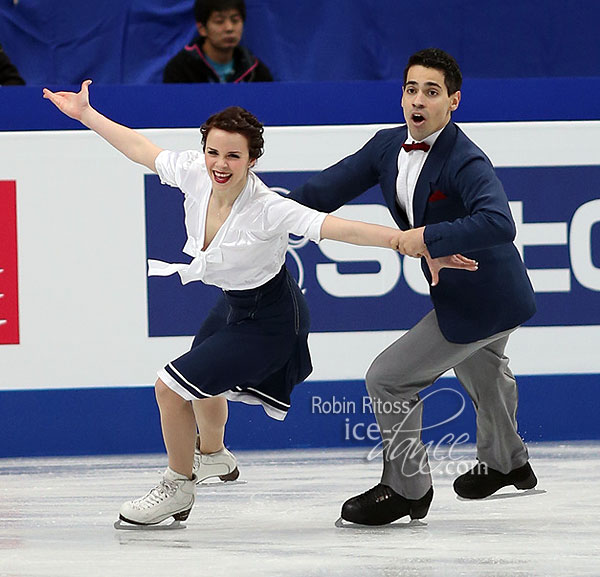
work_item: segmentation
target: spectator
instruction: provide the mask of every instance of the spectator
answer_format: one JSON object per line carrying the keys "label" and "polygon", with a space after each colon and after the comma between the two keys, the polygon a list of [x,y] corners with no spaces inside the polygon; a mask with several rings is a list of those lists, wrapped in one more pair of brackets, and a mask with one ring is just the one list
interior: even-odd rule
{"label": "spectator", "polygon": [[196,25],[199,35],[193,42],[178,53],[168,62],[163,75],[163,83],[221,83],[262,82],[273,81],[272,75],[267,67],[246,48],[240,45],[246,16],[245,0],[196,0],[194,7]]}
{"label": "spectator", "polygon": [[0,85],[25,85],[25,81],[20,75],[16,67],[12,63],[7,55],[4,51],[1,44],[0,46]]}

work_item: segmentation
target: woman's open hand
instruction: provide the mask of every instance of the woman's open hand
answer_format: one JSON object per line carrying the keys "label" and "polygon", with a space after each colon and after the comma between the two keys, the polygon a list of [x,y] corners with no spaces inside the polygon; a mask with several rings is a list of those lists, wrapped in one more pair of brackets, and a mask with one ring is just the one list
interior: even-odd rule
{"label": "woman's open hand", "polygon": [[61,112],[70,117],[81,122],[84,113],[86,109],[90,108],[88,87],[92,82],[92,80],[87,80],[82,83],[79,93],[69,92],[53,92],[46,88],[43,89],[43,97],[51,101]]}

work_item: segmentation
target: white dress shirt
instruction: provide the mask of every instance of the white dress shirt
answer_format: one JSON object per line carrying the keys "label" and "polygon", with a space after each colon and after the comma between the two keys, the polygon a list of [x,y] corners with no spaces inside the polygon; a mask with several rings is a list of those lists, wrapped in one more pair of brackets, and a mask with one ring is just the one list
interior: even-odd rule
{"label": "white dress shirt", "polygon": [[[443,128],[432,134],[422,141],[430,146],[430,150],[426,152],[421,150],[415,150],[408,152],[401,148],[398,157],[397,198],[400,207],[405,211],[411,228],[414,227],[413,200],[415,188],[421,171],[429,153]],[[409,130],[406,143],[418,142],[412,138]]]}
{"label": "white dress shirt", "polygon": [[212,188],[203,153],[199,151],[174,152],[163,150],[156,159],[156,169],[162,183],[181,189],[184,194],[185,225],[188,237],[182,252],[194,257],[190,264],[168,263],[156,260],[149,260],[149,276],[166,276],[179,272],[183,285],[194,280],[217,286],[225,290],[242,290],[256,288],[274,277],[284,264],[289,234],[306,237],[318,244],[322,224],[327,214],[306,207],[271,190],[250,170],[244,190],[235,201],[229,215],[207,248],[203,251],[207,210]]}

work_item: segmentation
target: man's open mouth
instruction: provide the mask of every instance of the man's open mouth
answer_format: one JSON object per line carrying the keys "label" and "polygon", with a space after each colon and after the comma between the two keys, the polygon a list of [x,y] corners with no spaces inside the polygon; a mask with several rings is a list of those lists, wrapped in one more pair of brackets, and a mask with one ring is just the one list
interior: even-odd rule
{"label": "man's open mouth", "polygon": [[421,124],[421,123],[425,122],[425,118],[422,114],[418,113],[414,113],[410,116],[414,124],[417,125]]}

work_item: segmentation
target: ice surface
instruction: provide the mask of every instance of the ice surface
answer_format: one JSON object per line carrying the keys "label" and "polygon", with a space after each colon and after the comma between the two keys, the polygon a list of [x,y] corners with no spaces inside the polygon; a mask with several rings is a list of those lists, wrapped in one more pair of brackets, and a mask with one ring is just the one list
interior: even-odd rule
{"label": "ice surface", "polygon": [[[157,482],[166,462],[165,455],[18,459],[0,459],[0,577],[67,577],[122,576],[132,577],[190,575],[254,577],[264,575],[371,577],[421,576],[438,577],[600,576],[600,443],[566,443],[529,445],[531,461],[544,493],[534,492],[513,498],[499,498],[473,502],[458,500],[451,487],[456,471],[438,450],[434,475],[435,497],[425,526],[408,526],[403,522],[380,528],[335,528],[342,501],[375,485],[380,477],[380,461],[366,461],[367,449],[325,449],[238,453],[242,477],[248,483],[202,488],[184,531],[116,531],[113,527],[121,502],[142,495]],[[454,458],[473,458],[475,449],[464,445]]]}

